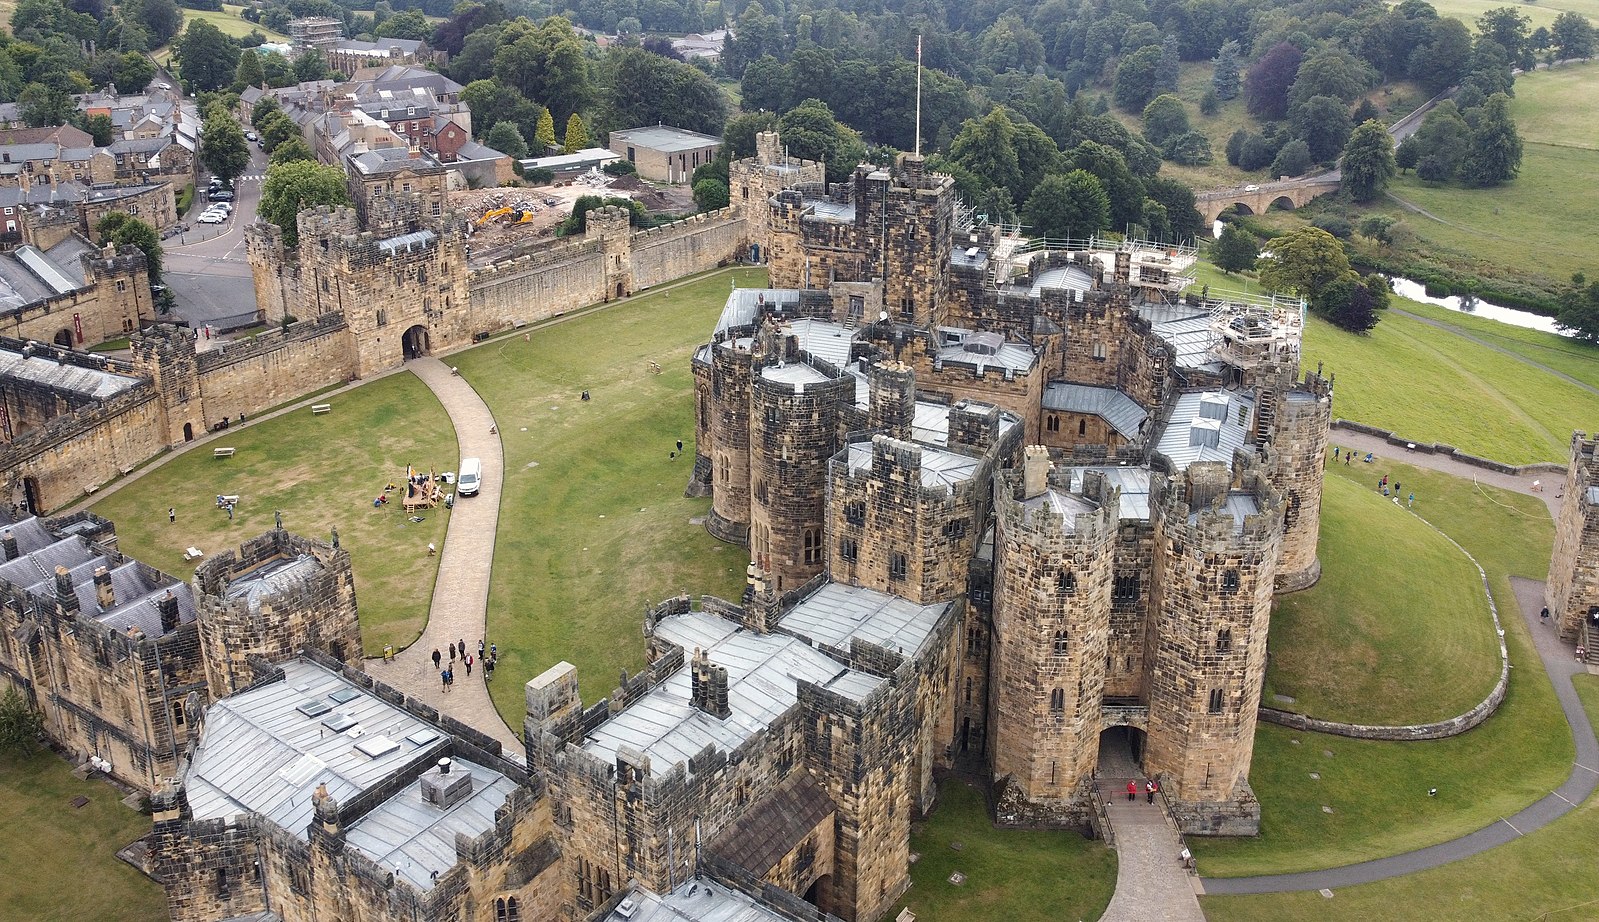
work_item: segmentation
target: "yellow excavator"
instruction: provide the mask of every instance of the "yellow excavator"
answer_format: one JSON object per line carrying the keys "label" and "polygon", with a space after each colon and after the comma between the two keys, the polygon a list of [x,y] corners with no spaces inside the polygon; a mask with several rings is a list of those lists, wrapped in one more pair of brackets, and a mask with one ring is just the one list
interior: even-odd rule
{"label": "yellow excavator", "polygon": [[480,227],[489,222],[500,217],[514,213],[516,209],[509,207],[496,208],[486,212],[476,221],[476,225]]}
{"label": "yellow excavator", "polygon": [[522,211],[518,214],[514,215],[508,223],[515,225],[527,224],[534,220],[536,213],[532,211]]}

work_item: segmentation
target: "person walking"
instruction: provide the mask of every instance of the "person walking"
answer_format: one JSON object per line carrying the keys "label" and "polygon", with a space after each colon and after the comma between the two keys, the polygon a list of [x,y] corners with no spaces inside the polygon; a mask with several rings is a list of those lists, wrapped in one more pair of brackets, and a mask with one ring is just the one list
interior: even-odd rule
{"label": "person walking", "polygon": [[1334,455],[1335,463],[1340,457],[1340,447],[1335,446],[1334,451]]}
{"label": "person walking", "polygon": [[1550,612],[1549,608],[1546,606],[1541,609],[1540,614],[1541,623],[1547,624],[1549,622]]}
{"label": "person walking", "polygon": [[484,677],[486,681],[492,678],[495,667],[495,661],[492,657],[484,661]]}
{"label": "person walking", "polygon": [[1578,662],[1585,662],[1586,656],[1586,651],[1584,645],[1578,644],[1575,649],[1575,657]]}
{"label": "person walking", "polygon": [[175,511],[175,507],[169,507],[168,515],[169,517],[169,523],[175,523],[176,517]]}
{"label": "person walking", "polygon": [[1138,785],[1136,779],[1129,781],[1127,787],[1127,798],[1130,803],[1136,799]]}
{"label": "person walking", "polygon": [[471,654],[467,654],[464,659],[466,674],[469,678],[471,676],[473,663],[473,658]]}
{"label": "person walking", "polygon": [[436,647],[432,654],[432,659],[435,669],[439,669],[441,664],[442,656],[441,651]]}
{"label": "person walking", "polygon": [[478,646],[478,658],[483,660],[485,649],[485,645],[484,640],[480,638]]}
{"label": "person walking", "polygon": [[1155,795],[1158,790],[1158,784],[1154,779],[1150,779],[1145,783],[1145,788],[1148,804],[1153,804]]}
{"label": "person walking", "polygon": [[1402,486],[1400,482],[1396,480],[1393,485],[1393,492],[1396,497],[1401,491]]}
{"label": "person walking", "polygon": [[448,670],[440,670],[441,687],[441,691],[448,692]]}
{"label": "person walking", "polygon": [[457,641],[458,649],[462,657],[465,657],[467,653],[467,646],[463,638]]}
{"label": "person walking", "polygon": [[491,643],[489,647],[491,659],[497,659],[497,643]]}
{"label": "person walking", "polygon": [[452,663],[457,659],[457,649],[453,643],[449,645],[449,657]]}
{"label": "person walking", "polygon": [[1415,495],[1413,491],[1408,495],[1407,502],[1407,509],[1412,508],[1415,500]]}

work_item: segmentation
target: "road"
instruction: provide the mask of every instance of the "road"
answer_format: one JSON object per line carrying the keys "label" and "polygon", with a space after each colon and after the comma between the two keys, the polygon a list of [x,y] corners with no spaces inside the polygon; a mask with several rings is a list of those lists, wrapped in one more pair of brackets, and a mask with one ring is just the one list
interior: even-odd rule
{"label": "road", "polygon": [[201,225],[195,221],[205,206],[198,201],[192,206],[186,223],[191,228],[188,232],[164,241],[163,280],[170,288],[176,302],[175,314],[196,328],[253,313],[257,308],[251,273],[246,257],[244,228],[255,220],[267,158],[259,149],[251,144],[251,162],[235,185],[235,211],[222,225]]}

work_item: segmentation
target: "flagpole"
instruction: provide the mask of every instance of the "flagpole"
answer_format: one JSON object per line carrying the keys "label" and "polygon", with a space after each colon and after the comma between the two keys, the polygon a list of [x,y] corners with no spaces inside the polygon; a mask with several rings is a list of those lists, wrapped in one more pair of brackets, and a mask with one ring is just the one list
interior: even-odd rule
{"label": "flagpole", "polygon": [[921,106],[922,84],[922,36],[918,33],[917,48],[917,72],[914,149],[915,155],[919,160],[921,141]]}

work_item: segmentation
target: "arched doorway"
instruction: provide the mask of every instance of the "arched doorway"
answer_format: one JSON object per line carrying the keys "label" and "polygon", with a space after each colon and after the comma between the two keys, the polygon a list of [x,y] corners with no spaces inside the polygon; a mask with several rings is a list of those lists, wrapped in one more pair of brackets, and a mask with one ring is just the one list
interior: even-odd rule
{"label": "arched doorway", "polygon": [[63,328],[53,337],[53,342],[57,345],[69,348],[73,345],[73,332],[69,329]]}
{"label": "arched doorway", "polygon": [[1099,778],[1114,780],[1130,778],[1142,775],[1142,760],[1145,738],[1145,731],[1129,726],[1114,726],[1106,729],[1100,734],[1097,774]]}
{"label": "arched doorway", "polygon": [[421,325],[415,325],[406,331],[402,339],[404,359],[412,359],[421,357],[429,353],[429,338],[427,329]]}
{"label": "arched doorway", "polygon": [[750,246],[750,262],[754,264],[759,264],[761,260],[761,248],[759,244],[752,244]]}
{"label": "arched doorway", "polygon": [[38,480],[34,477],[24,477],[22,480],[26,510],[31,514],[38,515],[42,510]]}
{"label": "arched doorway", "polygon": [[183,430],[184,441],[188,442],[193,440],[193,428],[192,423],[184,423]]}
{"label": "arched doorway", "polygon": [[621,282],[617,282],[615,296],[619,299],[626,296],[625,284]]}

